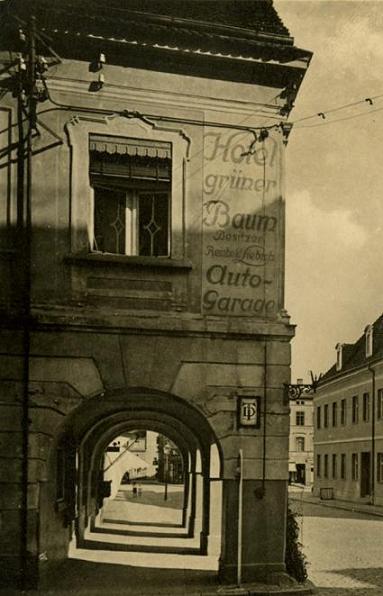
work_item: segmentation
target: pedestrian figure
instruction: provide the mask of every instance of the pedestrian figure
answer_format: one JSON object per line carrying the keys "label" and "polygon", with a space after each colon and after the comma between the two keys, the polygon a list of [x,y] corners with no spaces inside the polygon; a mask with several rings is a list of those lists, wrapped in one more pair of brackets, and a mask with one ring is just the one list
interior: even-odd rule
{"label": "pedestrian figure", "polygon": [[138,486],[138,497],[141,497],[142,495],[142,487],[140,483]]}
{"label": "pedestrian figure", "polygon": [[137,497],[137,487],[135,482],[133,482],[132,493],[133,491],[133,497]]}

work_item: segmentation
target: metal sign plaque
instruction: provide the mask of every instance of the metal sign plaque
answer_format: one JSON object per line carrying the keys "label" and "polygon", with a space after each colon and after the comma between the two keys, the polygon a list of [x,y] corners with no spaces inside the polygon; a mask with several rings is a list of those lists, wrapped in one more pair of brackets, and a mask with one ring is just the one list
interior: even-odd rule
{"label": "metal sign plaque", "polygon": [[258,396],[247,396],[245,397],[239,397],[238,402],[238,425],[244,427],[248,427],[259,428],[260,424],[260,404],[261,398]]}

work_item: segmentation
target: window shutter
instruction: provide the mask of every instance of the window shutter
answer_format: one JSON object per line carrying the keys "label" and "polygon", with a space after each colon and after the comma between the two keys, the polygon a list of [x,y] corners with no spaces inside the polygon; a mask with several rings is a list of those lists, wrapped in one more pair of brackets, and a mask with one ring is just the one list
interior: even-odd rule
{"label": "window shutter", "polygon": [[89,141],[90,159],[90,176],[113,176],[125,179],[136,179],[157,181],[171,181],[171,143],[157,141],[98,135],[90,135]]}

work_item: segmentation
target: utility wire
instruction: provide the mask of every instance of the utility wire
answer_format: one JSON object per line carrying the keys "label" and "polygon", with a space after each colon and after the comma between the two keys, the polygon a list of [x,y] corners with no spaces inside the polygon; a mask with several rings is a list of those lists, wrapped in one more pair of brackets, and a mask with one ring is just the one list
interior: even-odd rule
{"label": "utility wire", "polygon": [[367,112],[361,112],[357,114],[352,115],[339,118],[325,122],[321,122],[317,124],[297,126],[293,128],[296,130],[307,128],[316,128],[325,126],[339,122],[343,121],[352,120],[361,117],[367,116],[373,113],[379,112],[383,110],[383,105],[382,107],[371,110]]}
{"label": "utility wire", "polygon": [[364,98],[365,99],[360,100],[350,103],[341,105],[324,111],[320,111],[314,114],[295,120],[289,122],[295,125],[301,122],[311,119],[320,117],[323,119],[325,119],[327,115],[333,113],[341,111],[357,105],[369,103],[368,104],[373,106],[374,100],[382,98],[383,94],[378,95]]}

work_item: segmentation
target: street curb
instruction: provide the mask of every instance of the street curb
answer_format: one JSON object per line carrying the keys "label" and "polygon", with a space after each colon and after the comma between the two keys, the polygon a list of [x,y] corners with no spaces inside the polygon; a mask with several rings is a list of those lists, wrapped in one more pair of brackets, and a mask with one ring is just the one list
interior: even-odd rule
{"label": "street curb", "polygon": [[334,499],[328,502],[323,501],[304,498],[303,499],[298,496],[295,496],[296,493],[289,493],[289,499],[302,503],[306,503],[328,507],[350,512],[376,516],[377,517],[383,517],[383,510],[381,512],[374,510],[368,511],[370,510],[361,509],[358,505],[354,506],[347,506],[339,503]]}

